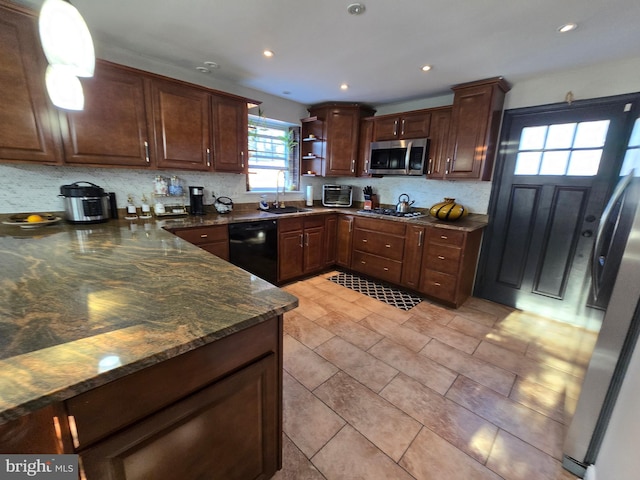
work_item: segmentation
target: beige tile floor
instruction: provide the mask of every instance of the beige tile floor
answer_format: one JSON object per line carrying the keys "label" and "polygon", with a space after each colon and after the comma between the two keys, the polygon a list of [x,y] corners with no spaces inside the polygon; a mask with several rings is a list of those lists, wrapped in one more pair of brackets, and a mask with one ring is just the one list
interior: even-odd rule
{"label": "beige tile floor", "polygon": [[327,281],[328,273],[284,287],[299,298],[300,307],[284,315],[284,443],[283,468],[274,479],[337,479],[532,480],[568,480],[576,478],[561,468],[562,443],[567,423],[564,417],[565,399],[575,402],[596,335],[581,329],[472,297],[459,310],[450,309],[425,301],[406,312]]}

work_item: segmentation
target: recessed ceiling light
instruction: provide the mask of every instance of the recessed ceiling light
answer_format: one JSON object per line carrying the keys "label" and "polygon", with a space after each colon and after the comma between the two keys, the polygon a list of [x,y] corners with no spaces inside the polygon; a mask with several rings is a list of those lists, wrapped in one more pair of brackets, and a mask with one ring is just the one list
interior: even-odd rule
{"label": "recessed ceiling light", "polygon": [[206,61],[205,60],[204,65],[210,69],[216,69],[220,68],[219,64],[215,63],[217,62],[210,61]]}
{"label": "recessed ceiling light", "polygon": [[202,66],[199,66],[195,67],[196,70],[202,73],[210,73],[210,70],[205,67]]}
{"label": "recessed ceiling light", "polygon": [[577,28],[577,24],[573,23],[568,23],[559,27],[558,30],[561,33],[566,33],[574,30]]}
{"label": "recessed ceiling light", "polygon": [[429,71],[433,68],[432,67],[431,65],[425,65],[421,67],[421,70],[425,72]]}
{"label": "recessed ceiling light", "polygon": [[347,90],[349,87],[349,85],[345,83],[343,83],[340,85],[340,89],[343,90]]}
{"label": "recessed ceiling light", "polygon": [[274,52],[268,49],[263,51],[263,55],[268,58],[270,58],[274,56]]}
{"label": "recessed ceiling light", "polygon": [[364,13],[366,8],[364,4],[360,3],[355,3],[348,5],[348,6],[347,10],[349,14],[354,15],[359,15],[363,13]]}

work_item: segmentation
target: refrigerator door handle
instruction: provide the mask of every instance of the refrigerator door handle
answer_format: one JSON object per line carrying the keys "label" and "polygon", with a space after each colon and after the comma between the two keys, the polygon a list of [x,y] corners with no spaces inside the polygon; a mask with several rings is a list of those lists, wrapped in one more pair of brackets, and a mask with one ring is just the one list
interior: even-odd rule
{"label": "refrigerator door handle", "polygon": [[633,179],[634,171],[631,171],[624,179],[619,182],[605,208],[600,222],[599,223],[594,245],[591,262],[592,266],[591,272],[592,280],[592,288],[593,298],[597,300],[600,289],[600,276],[598,272],[604,265],[606,260],[606,256],[600,254],[603,252],[604,230],[608,222],[614,207],[619,200],[623,197],[627,188]]}

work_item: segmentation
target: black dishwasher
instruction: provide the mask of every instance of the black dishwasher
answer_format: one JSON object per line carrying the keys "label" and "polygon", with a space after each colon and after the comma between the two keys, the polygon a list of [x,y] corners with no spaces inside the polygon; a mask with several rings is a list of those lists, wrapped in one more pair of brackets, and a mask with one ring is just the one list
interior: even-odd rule
{"label": "black dishwasher", "polygon": [[229,224],[229,234],[230,246],[229,251],[231,263],[271,283],[276,283],[277,279],[277,221],[273,220],[259,221]]}

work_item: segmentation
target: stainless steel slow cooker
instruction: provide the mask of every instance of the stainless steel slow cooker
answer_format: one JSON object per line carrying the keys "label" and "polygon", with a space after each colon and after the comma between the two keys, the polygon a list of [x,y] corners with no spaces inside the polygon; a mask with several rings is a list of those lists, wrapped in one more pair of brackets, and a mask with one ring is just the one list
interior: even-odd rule
{"label": "stainless steel slow cooker", "polygon": [[64,197],[65,211],[66,220],[72,223],[95,223],[107,221],[109,218],[110,207],[109,194],[100,187],[90,182],[76,182],[69,185],[64,185],[60,187],[60,196]]}

